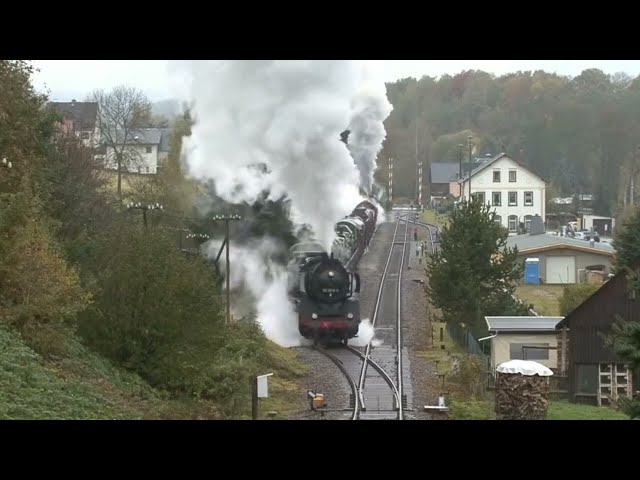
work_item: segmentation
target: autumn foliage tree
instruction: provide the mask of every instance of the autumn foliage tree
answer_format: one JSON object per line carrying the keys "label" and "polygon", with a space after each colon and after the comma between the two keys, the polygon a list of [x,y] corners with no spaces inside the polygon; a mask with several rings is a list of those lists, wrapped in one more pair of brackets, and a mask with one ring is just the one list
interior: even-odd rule
{"label": "autumn foliage tree", "polygon": [[44,355],[59,355],[64,353],[63,339],[65,334],[74,330],[75,315],[88,305],[91,296],[81,287],[77,270],[68,265],[52,236],[38,198],[30,188],[27,181],[23,179],[20,191],[5,204],[0,217],[0,227],[4,234],[0,244],[0,319],[18,330],[32,347]]}

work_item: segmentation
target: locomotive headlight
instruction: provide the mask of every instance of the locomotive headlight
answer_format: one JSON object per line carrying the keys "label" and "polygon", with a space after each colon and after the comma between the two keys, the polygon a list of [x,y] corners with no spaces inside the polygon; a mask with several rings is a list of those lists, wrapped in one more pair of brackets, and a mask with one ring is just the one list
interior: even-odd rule
{"label": "locomotive headlight", "polygon": [[312,319],[317,319],[318,317],[319,316],[315,313],[312,313]]}
{"label": "locomotive headlight", "polygon": [[347,316],[348,317],[346,318],[353,319],[354,316],[353,313],[348,313]]}

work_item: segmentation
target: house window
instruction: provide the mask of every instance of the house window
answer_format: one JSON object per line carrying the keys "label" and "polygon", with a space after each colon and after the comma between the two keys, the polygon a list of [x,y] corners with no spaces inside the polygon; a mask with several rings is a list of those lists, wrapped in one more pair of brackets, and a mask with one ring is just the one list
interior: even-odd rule
{"label": "house window", "polygon": [[517,192],[508,192],[508,205],[511,206],[517,206]]}
{"label": "house window", "polygon": [[501,216],[499,215],[495,215],[494,218],[494,222],[500,225],[502,225]]}
{"label": "house window", "polygon": [[524,218],[525,228],[527,232],[530,231],[530,227],[532,219],[532,216],[530,215],[526,215]]}
{"label": "house window", "polygon": [[528,192],[524,192],[524,205],[527,206],[533,206],[533,192],[529,191]]}
{"label": "house window", "polygon": [[152,153],[152,147],[150,146],[146,146],[146,153]]}
{"label": "house window", "polygon": [[141,174],[141,167],[137,167],[137,173]]}
{"label": "house window", "polygon": [[493,182],[496,183],[500,183],[501,179],[500,178],[500,171],[498,170],[494,170],[493,173]]}
{"label": "house window", "polygon": [[146,166],[146,173],[149,173],[150,171],[150,170],[149,166]]}
{"label": "house window", "polygon": [[89,132],[82,132],[81,134],[81,138],[84,140],[88,140],[90,139],[90,135]]}
{"label": "house window", "polygon": [[509,182],[513,183],[516,182],[516,172],[515,170],[511,170],[510,172],[509,170]]}
{"label": "house window", "polygon": [[510,359],[517,359],[522,360],[526,358],[526,360],[549,360],[549,350],[545,348],[527,348],[523,349],[523,347],[549,347],[549,343],[510,343]]}
{"label": "house window", "polygon": [[482,204],[486,203],[485,202],[485,193],[483,192],[477,192],[472,195],[475,197],[476,201],[477,200]]}
{"label": "house window", "polygon": [[599,369],[597,364],[576,364],[577,370],[576,393],[580,394],[595,395],[597,394]]}
{"label": "house window", "polygon": [[509,232],[516,232],[517,230],[518,217],[514,215],[512,215],[508,217],[508,228]]}
{"label": "house window", "polygon": [[492,205],[495,206],[501,206],[501,192],[492,192]]}

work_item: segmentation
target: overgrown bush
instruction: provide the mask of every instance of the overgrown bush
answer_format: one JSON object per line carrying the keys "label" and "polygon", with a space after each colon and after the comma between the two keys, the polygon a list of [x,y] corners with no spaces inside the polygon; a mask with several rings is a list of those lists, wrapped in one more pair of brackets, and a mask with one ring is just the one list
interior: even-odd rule
{"label": "overgrown bush", "polygon": [[599,289],[600,285],[587,283],[581,283],[579,284],[574,284],[564,287],[562,296],[559,301],[560,313],[564,316],[568,314],[583,302],[597,290]]}
{"label": "overgrown bush", "polygon": [[29,188],[25,180],[17,194],[5,197],[6,203],[0,218],[0,226],[5,235],[0,241],[0,319],[11,326],[20,333],[30,347],[45,357],[64,357],[66,348],[64,338],[73,328],[76,314],[88,305],[90,297],[81,286],[77,271],[68,265],[52,238],[37,197]]}
{"label": "overgrown bush", "polygon": [[152,385],[169,391],[175,395],[218,400],[223,403],[223,413],[233,415],[250,407],[249,378],[265,360],[265,338],[257,326],[250,324],[226,325],[214,269],[200,257],[186,256],[177,250],[170,235],[158,229],[144,227],[123,219],[100,240],[93,269],[97,280],[98,292],[95,302],[80,318],[80,332],[90,345],[120,365],[138,373]]}
{"label": "overgrown bush", "polygon": [[454,364],[450,376],[450,380],[456,383],[458,392],[464,399],[471,399],[483,396],[486,390],[487,376],[487,364],[482,356],[470,354],[465,354],[460,356]]}

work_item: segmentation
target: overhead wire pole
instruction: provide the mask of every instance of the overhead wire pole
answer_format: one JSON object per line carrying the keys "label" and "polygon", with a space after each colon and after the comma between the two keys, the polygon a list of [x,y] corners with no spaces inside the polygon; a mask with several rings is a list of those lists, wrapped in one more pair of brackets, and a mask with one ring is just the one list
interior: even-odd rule
{"label": "overhead wire pole", "polygon": [[388,192],[389,200],[392,205],[393,201],[393,158],[391,157],[389,158],[388,169]]}
{"label": "overhead wire pole", "polygon": [[468,145],[469,153],[468,151],[469,171],[469,181],[468,179],[469,187],[469,203],[471,200],[472,196],[471,185],[472,163],[472,142],[473,136],[469,135],[468,138]]}
{"label": "overhead wire pole", "polygon": [[[224,215],[215,215],[213,218],[214,221],[225,221],[225,239],[223,243],[223,247],[226,246],[226,301],[227,323],[231,324],[230,313],[230,255],[229,251],[230,235],[230,229],[229,225],[230,221],[238,221],[242,219],[240,215],[235,214],[231,215],[226,214]],[[222,249],[218,255],[219,258]]]}
{"label": "overhead wire pole", "polygon": [[416,164],[417,172],[416,195],[415,199],[420,199],[421,195],[421,187],[419,178],[420,176],[420,170],[418,158],[418,124],[417,119],[416,117],[416,121],[415,144],[415,148]]}
{"label": "overhead wire pole", "polygon": [[127,206],[128,209],[131,210],[135,209],[142,210],[145,229],[148,229],[147,212],[149,210],[163,210],[164,206],[158,203],[145,205],[139,202],[136,203],[129,203]]}

